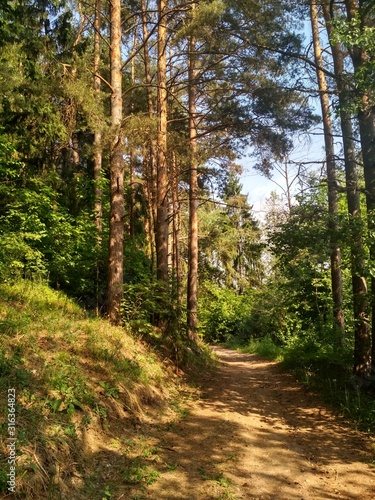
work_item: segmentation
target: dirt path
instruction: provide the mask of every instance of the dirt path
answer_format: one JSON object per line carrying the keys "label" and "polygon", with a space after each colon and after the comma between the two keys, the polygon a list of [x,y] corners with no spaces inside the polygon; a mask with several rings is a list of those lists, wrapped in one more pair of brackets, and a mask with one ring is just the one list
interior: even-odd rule
{"label": "dirt path", "polygon": [[188,416],[174,427],[161,431],[158,437],[158,454],[166,466],[166,471],[148,490],[148,497],[157,500],[256,499],[295,500],[346,499],[375,500],[375,468],[366,463],[371,457],[370,449],[375,445],[364,435],[351,429],[319,404],[317,400],[295,382],[292,376],[280,372],[276,364],[262,360],[252,354],[242,354],[222,348],[214,348],[222,362],[215,379],[206,381],[204,385],[204,398],[191,404]]}

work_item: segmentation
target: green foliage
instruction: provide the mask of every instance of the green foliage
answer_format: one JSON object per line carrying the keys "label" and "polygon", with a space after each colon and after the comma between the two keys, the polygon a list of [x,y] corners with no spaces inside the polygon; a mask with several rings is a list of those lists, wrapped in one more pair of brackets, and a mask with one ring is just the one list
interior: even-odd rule
{"label": "green foliage", "polygon": [[176,308],[174,299],[171,297],[169,289],[166,289],[164,282],[153,282],[146,279],[139,282],[124,284],[124,297],[122,307],[122,314],[125,322],[131,325],[142,322],[151,322],[155,314],[162,318],[171,320],[173,317],[177,317],[179,312]]}
{"label": "green foliage", "polygon": [[16,209],[6,205],[8,215],[4,215],[5,204],[15,196],[15,191],[16,185],[22,182],[23,176],[23,172],[25,165],[17,159],[17,153],[15,147],[5,134],[0,135],[0,195],[2,199],[0,203],[0,280],[4,280],[22,277],[42,276],[46,274],[46,269],[42,253],[36,248],[32,244],[40,238],[32,225],[37,222],[31,219],[30,224],[21,228],[14,224],[14,212]]}
{"label": "green foliage", "polygon": [[8,472],[7,470],[1,469],[0,470],[0,491],[1,493],[5,493],[7,491],[8,485],[7,483],[8,479],[8,475],[7,477]]}
{"label": "green foliage", "polygon": [[90,214],[83,214],[74,220],[57,202],[55,193],[51,187],[34,179],[21,191],[8,192],[8,201],[6,208],[0,216],[0,230],[3,234],[0,249],[1,262],[0,275],[1,279],[24,277],[48,276],[51,282],[73,292],[77,296],[91,293],[93,278],[95,271],[96,251],[95,244],[96,230]]}
{"label": "green foliage", "polygon": [[0,134],[0,193],[2,197],[0,204],[0,280],[16,280],[21,277],[34,278],[49,278],[51,282],[68,290],[78,297],[92,294],[93,283],[96,270],[97,253],[96,240],[96,230],[92,215],[84,211],[74,219],[60,203],[61,198],[54,188],[59,179],[54,175],[36,175],[22,162],[17,159],[19,155],[11,141],[5,134]]}
{"label": "green foliage", "polygon": [[145,249],[146,245],[144,232],[142,228],[137,236],[131,237],[125,234],[124,251],[124,279],[125,287],[129,287],[129,294],[133,284],[138,283],[140,284],[140,288],[145,287],[151,278],[151,263],[149,258],[146,254]]}
{"label": "green foliage", "polygon": [[214,0],[209,2],[203,2],[197,5],[197,8],[192,11],[190,22],[186,23],[184,27],[178,31],[178,36],[177,40],[182,39],[192,34],[196,35],[198,33],[200,34],[200,38],[207,38],[212,37],[212,27],[217,24],[224,12],[226,7],[224,2],[221,0]]}
{"label": "green foliage", "polygon": [[102,500],[106,500],[113,497],[112,496],[112,495],[110,491],[110,486],[109,488],[108,484],[102,492],[103,495]]}
{"label": "green foliage", "polygon": [[[375,87],[374,82],[375,62],[375,30],[371,13],[371,9],[359,8],[358,11],[350,21],[341,19],[334,20],[334,30],[333,43],[341,43],[351,51],[351,53],[361,51],[360,64],[356,63],[355,74],[351,76],[353,83],[354,91],[351,96],[349,106],[352,112],[367,111],[374,105],[375,99]],[[366,95],[366,99],[363,99],[363,95]],[[349,80],[349,75],[345,77]]]}
{"label": "green foliage", "polygon": [[[276,345],[275,341],[270,337],[265,337],[261,339],[252,339],[247,343],[239,346],[241,352],[250,353],[255,353],[267,359],[273,360],[278,359],[281,354],[282,350],[280,345]],[[234,345],[233,347],[239,347]]]}
{"label": "green foliage", "polygon": [[251,335],[250,326],[251,298],[249,294],[240,295],[234,290],[227,288],[222,288],[216,284],[206,282],[201,290],[200,307],[200,322],[204,338],[209,342],[226,342],[232,337],[246,338]]}
{"label": "green foliage", "polygon": [[153,469],[148,466],[141,463],[140,460],[135,460],[126,470],[123,474],[124,479],[127,483],[135,485],[150,485],[154,483],[159,478],[160,474],[159,472]]}
{"label": "green foliage", "polygon": [[[3,3],[0,7],[0,31],[4,33],[0,67],[3,77],[0,82],[0,266],[0,281],[13,280],[23,277],[48,279],[56,287],[61,287],[90,306],[102,300],[106,278],[103,269],[107,251],[106,226],[99,247],[93,212],[93,187],[91,167],[92,139],[87,127],[101,124],[101,130],[106,131],[102,101],[95,103],[92,79],[86,67],[92,63],[92,54],[88,49],[86,36],[77,38],[77,18],[65,8],[65,2],[35,2],[11,3],[7,9]],[[72,150],[69,143],[74,130],[80,137],[79,166],[72,157]],[[11,33],[4,29],[8,21],[12,27]]]}
{"label": "green foliage", "polygon": [[[274,278],[270,282],[273,289],[273,300],[279,295],[278,308],[283,316],[280,334],[280,340],[284,340],[286,336],[309,330],[313,321],[317,334],[328,328],[332,321],[332,306],[330,272],[330,243],[336,236],[329,231],[329,221],[324,191],[325,186],[319,185],[312,180],[309,193],[299,200],[287,218],[269,229],[269,241],[274,261]],[[276,306],[270,307],[274,311]],[[271,305],[268,300],[266,305]]]}
{"label": "green foliage", "polygon": [[347,46],[352,47],[356,46],[368,51],[371,53],[375,51],[375,30],[373,26],[368,26],[364,25],[359,12],[357,13],[350,22],[339,20],[335,21],[335,37],[333,41],[343,43]]}
{"label": "green foliage", "polygon": [[241,185],[238,179],[239,173],[233,164],[230,170],[223,174],[224,179],[219,179],[220,194],[224,202],[218,206],[213,205],[200,210],[201,228],[202,234],[200,238],[200,275],[204,282],[211,280],[220,286],[233,288],[241,293],[248,288],[258,285],[262,277],[262,271],[261,254],[263,247],[260,241],[260,231],[258,225],[253,216],[245,195],[241,194]]}
{"label": "green foliage", "polygon": [[303,336],[297,336],[290,339],[283,350],[283,361],[284,365],[295,370],[300,370],[305,373],[308,371],[312,373],[321,372],[321,378],[324,379],[324,370],[329,371],[329,368],[334,366],[341,367],[343,376],[346,371],[348,376],[351,371],[351,352],[352,346],[350,342],[347,342],[344,349],[339,350],[335,345],[335,337],[332,329],[327,328],[324,334],[317,336],[315,330],[311,329],[305,332]]}
{"label": "green foliage", "polygon": [[119,395],[119,391],[118,388],[114,387],[111,386],[111,385],[104,382],[100,382],[99,385],[104,389],[106,398],[107,397],[111,397],[117,399]]}
{"label": "green foliage", "polygon": [[[3,129],[0,146],[0,281],[22,277],[47,278],[53,286],[64,290],[90,307],[99,309],[104,303],[106,283],[108,238],[106,222],[99,239],[94,221],[93,136],[95,131],[101,131],[103,146],[103,180],[98,182],[103,188],[103,221],[108,221],[108,168],[112,139],[109,123],[110,90],[104,83],[98,93],[93,85],[93,31],[81,28],[94,14],[92,5],[73,6],[63,1],[36,0],[21,2],[2,2],[0,6],[0,42],[2,50],[0,65],[0,125]],[[280,65],[278,56],[255,48],[276,41],[278,47],[299,45],[298,39],[287,27],[282,3],[241,5],[216,0],[197,4],[195,9],[173,11],[173,24],[178,28],[171,39],[183,55],[186,38],[193,31],[199,40],[196,57],[200,78],[195,82],[208,116],[202,120],[202,128],[213,131],[208,138],[201,137],[198,142],[200,170],[210,170],[207,166],[211,159],[218,161],[231,171],[236,149],[248,138],[262,150],[269,149],[271,158],[290,144],[285,130],[305,125],[310,119],[310,113],[297,94],[281,86],[285,64]],[[153,228],[149,228],[148,242],[144,236],[146,222],[153,223],[146,200],[150,139],[156,136],[156,118],[149,118],[146,89],[155,89],[144,85],[144,64],[136,49],[132,76],[124,72],[124,154],[132,158],[134,172],[133,186],[127,188],[125,225],[133,236],[125,238],[124,257],[126,291],[124,315],[126,321],[138,322],[139,329],[147,330],[156,317],[168,319],[171,331],[175,329],[180,341],[183,333],[184,312],[178,303],[175,283],[164,293],[158,285],[151,285],[150,245]],[[250,285],[259,283],[262,273],[259,231],[244,196],[240,194],[238,180],[230,171],[227,192],[222,196],[228,207],[203,216],[205,233],[201,241],[201,276],[242,292]],[[188,169],[186,109],[183,104],[186,72],[178,66],[185,63],[182,56],[176,60],[176,98],[169,101],[170,124],[168,137],[169,149],[176,155],[179,189],[184,190]],[[103,42],[99,72],[103,82],[111,80],[108,75],[109,62]],[[156,19],[152,10],[147,13],[150,26]],[[138,16],[134,3],[124,7]],[[150,48],[154,42],[154,30],[150,30]],[[128,211],[134,219],[129,223]],[[101,28],[105,37],[105,22]]]}
{"label": "green foliage", "polygon": [[42,278],[47,276],[47,270],[43,255],[40,251],[27,244],[22,235],[15,233],[1,234],[0,247],[0,281],[15,280],[21,278]]}

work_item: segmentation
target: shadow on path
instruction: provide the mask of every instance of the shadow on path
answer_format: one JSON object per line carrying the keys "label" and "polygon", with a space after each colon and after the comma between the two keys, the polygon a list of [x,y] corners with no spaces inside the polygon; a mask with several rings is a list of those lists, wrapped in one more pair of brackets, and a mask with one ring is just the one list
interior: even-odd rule
{"label": "shadow on path", "polygon": [[296,383],[292,375],[281,373],[277,363],[265,361],[254,355],[242,354],[215,346],[214,350],[221,360],[220,367],[214,378],[207,380],[202,384],[203,396],[201,400],[191,404],[189,416],[172,428],[159,428],[157,436],[159,452],[162,462],[171,468],[150,489],[149,497],[162,500],[187,499],[196,500],[228,498],[289,500],[300,499],[350,499],[373,500],[375,496],[375,470],[363,462],[369,459],[370,440],[367,436],[355,431],[335,417],[312,395]]}

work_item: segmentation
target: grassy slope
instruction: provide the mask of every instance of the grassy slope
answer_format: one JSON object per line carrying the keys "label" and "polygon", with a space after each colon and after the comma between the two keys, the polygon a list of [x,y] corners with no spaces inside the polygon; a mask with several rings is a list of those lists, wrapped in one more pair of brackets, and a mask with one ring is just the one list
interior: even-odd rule
{"label": "grassy slope", "polygon": [[91,319],[77,306],[63,295],[43,285],[24,282],[15,285],[0,284],[0,415],[3,459],[0,466],[0,496],[6,496],[9,451],[7,447],[8,429],[6,422],[8,388],[16,388],[17,443],[16,495],[11,498],[41,499],[46,498],[88,498],[93,499],[117,498],[119,493],[126,492],[125,498],[143,499],[147,485],[155,481],[160,473],[150,437],[143,433],[143,424],[160,425],[176,418],[179,398],[177,387],[171,372],[149,347],[136,340],[122,329],[112,327],[105,320]]}

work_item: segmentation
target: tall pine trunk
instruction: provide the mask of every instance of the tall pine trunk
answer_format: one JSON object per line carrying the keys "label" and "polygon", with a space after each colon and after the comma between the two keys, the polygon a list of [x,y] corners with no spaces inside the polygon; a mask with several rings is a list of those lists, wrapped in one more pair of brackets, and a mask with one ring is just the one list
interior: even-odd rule
{"label": "tall pine trunk", "polygon": [[310,12],[316,70],[322,114],[323,124],[327,171],[328,197],[329,221],[329,226],[331,234],[330,254],[331,268],[331,284],[333,304],[334,325],[337,335],[338,342],[342,347],[345,331],[343,304],[341,260],[341,255],[340,248],[337,242],[338,232],[338,196],[335,166],[335,159],[333,135],[330,114],[330,105],[328,92],[323,66],[323,61],[319,35],[318,16],[316,0],[310,0]]}
{"label": "tall pine trunk", "polygon": [[[98,237],[98,242],[100,243],[102,228],[102,190],[101,186],[102,164],[102,136],[99,124],[94,132],[93,179],[94,177],[94,211]],[[101,81],[99,76],[100,66],[100,46],[101,36],[100,32],[101,28],[101,16],[100,12],[101,6],[101,0],[96,0],[95,5],[94,38],[94,89],[97,101],[99,104],[101,87]]]}
{"label": "tall pine trunk", "polygon": [[[144,155],[144,161],[147,197],[149,222],[148,225],[148,238],[150,247],[151,263],[151,274],[154,275],[154,271],[157,267],[156,259],[155,236],[157,214],[156,193],[156,157],[157,145],[153,136],[150,141],[148,154]],[[144,63],[148,114],[150,121],[154,119],[154,105],[152,91],[152,81],[148,39],[149,35],[147,27],[147,19],[146,4],[145,0],[141,0],[142,31],[143,33],[143,47]]]}
{"label": "tall pine trunk", "polygon": [[[367,55],[365,49],[355,46],[351,48],[350,53],[354,69],[355,78],[358,84],[357,89],[360,106],[357,115],[358,119],[363,163],[365,183],[368,224],[369,233],[374,235],[375,227],[375,108],[371,101],[367,86],[363,81],[363,76],[362,71],[365,67],[367,63]],[[371,371],[371,358],[375,360],[375,278],[371,277],[372,304],[372,339],[369,337],[363,338],[357,353],[357,360],[356,373],[365,378],[369,376]],[[348,21],[352,22],[359,14],[360,18],[360,30],[369,25],[364,9],[360,9],[357,0],[345,0]],[[375,261],[375,242],[370,242],[370,258],[372,265]]]}
{"label": "tall pine trunk", "polygon": [[110,50],[111,116],[112,138],[110,164],[110,206],[109,239],[108,287],[107,310],[110,321],[116,325],[121,321],[121,304],[123,297],[123,252],[124,230],[124,166],[122,140],[122,73],[121,50],[121,0],[112,0],[110,11]]}
{"label": "tall pine trunk", "polygon": [[189,220],[188,255],[188,272],[187,295],[187,315],[188,337],[195,342],[197,341],[197,329],[198,325],[197,316],[198,267],[198,177],[197,144],[196,109],[195,56],[195,37],[190,35],[188,45],[188,75],[189,85],[188,89],[189,109],[189,149],[190,153],[189,180]]}
{"label": "tall pine trunk", "polygon": [[[94,214],[97,233],[96,242],[97,257],[96,258],[96,272],[95,285],[96,289],[95,293],[96,297],[96,311],[99,315],[100,301],[100,292],[99,288],[100,276],[99,252],[102,239],[102,189],[101,185],[102,175],[102,134],[98,123],[94,132],[93,174],[94,186]],[[98,104],[100,100],[101,82],[99,75],[100,67],[101,16],[100,10],[101,8],[101,0],[96,0],[95,5],[94,36],[94,90]]]}
{"label": "tall pine trunk", "polygon": [[167,198],[168,186],[167,159],[167,59],[166,55],[167,43],[166,17],[167,13],[167,0],[158,0],[158,59],[157,72],[158,76],[157,109],[158,116],[157,125],[157,191],[156,238],[157,276],[160,281],[166,283],[168,282],[168,234],[169,230],[168,223],[168,202]]}
{"label": "tall pine trunk", "polygon": [[365,253],[361,223],[360,195],[358,187],[358,180],[353,131],[351,117],[348,111],[348,91],[344,76],[344,56],[340,43],[332,43],[333,35],[332,15],[329,3],[323,2],[323,8],[324,16],[331,47],[340,109],[340,120],[342,135],[345,166],[347,202],[350,219],[351,266],[354,324],[354,337],[355,341],[354,352],[354,373],[361,376],[361,368],[368,357],[368,347],[370,340],[370,332],[368,294],[365,273]]}
{"label": "tall pine trunk", "polygon": [[172,210],[172,230],[173,240],[172,261],[172,265],[178,309],[180,310],[182,301],[181,298],[181,274],[180,251],[180,238],[181,222],[180,211],[179,188],[179,170],[175,152],[172,152],[172,173],[171,178],[172,180],[171,184]]}

